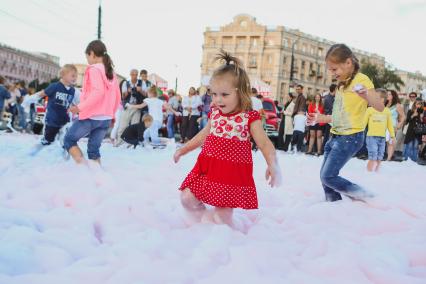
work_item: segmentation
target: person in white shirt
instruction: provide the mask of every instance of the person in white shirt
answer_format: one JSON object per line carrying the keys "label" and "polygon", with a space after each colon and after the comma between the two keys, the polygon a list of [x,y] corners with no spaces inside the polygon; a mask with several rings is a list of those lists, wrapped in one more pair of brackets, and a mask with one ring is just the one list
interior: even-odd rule
{"label": "person in white shirt", "polygon": [[305,112],[301,111],[299,111],[294,117],[293,119],[294,123],[293,138],[291,144],[291,151],[289,152],[294,152],[294,145],[297,145],[297,151],[301,153],[303,145],[305,131],[306,123],[306,117]]}
{"label": "person in white shirt", "polygon": [[160,140],[158,134],[159,130],[162,126],[163,122],[163,106],[167,110],[172,112],[176,115],[180,115],[172,109],[168,103],[158,98],[157,87],[152,85],[148,90],[147,95],[148,93],[148,98],[146,98],[142,104],[134,105],[129,105],[128,107],[136,109],[142,109],[148,106],[148,111],[149,115],[153,117],[153,122],[149,128],[147,128],[143,135],[144,139],[144,143],[148,143],[150,137],[152,144],[156,145],[160,144]]}
{"label": "person in white shirt", "polygon": [[256,88],[252,88],[251,90],[252,90],[251,98],[252,104],[252,109],[259,112],[261,115],[263,110],[263,106],[262,102],[258,97],[257,99],[258,93]]}
{"label": "person in white shirt", "polygon": [[183,98],[182,102],[183,112],[183,117],[181,129],[181,142],[184,143],[193,138],[197,134],[198,130],[198,120],[201,114],[200,108],[203,104],[201,98],[197,93],[195,88],[191,87],[189,91],[189,95]]}

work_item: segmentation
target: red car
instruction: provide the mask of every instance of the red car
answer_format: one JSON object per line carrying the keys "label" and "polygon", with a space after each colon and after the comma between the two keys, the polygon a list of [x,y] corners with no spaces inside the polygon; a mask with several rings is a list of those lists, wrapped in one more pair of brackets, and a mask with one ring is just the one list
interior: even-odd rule
{"label": "red car", "polygon": [[269,137],[278,137],[279,127],[280,123],[280,119],[278,115],[278,111],[276,106],[274,100],[273,100],[269,98],[263,98],[262,101],[263,107],[265,114],[266,123],[264,126],[266,132]]}

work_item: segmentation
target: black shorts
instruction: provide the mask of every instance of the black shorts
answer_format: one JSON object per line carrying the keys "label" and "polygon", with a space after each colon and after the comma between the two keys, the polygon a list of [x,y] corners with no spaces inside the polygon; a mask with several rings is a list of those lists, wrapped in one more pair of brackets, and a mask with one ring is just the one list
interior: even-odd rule
{"label": "black shorts", "polygon": [[318,130],[324,131],[324,126],[319,125],[321,124],[317,124],[313,126],[309,126],[309,130],[317,131]]}

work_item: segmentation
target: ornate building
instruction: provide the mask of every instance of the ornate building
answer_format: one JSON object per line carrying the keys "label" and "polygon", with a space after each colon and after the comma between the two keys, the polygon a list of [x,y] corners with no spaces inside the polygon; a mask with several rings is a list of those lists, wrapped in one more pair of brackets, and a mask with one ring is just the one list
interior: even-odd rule
{"label": "ornate building", "polygon": [[[255,18],[249,15],[242,14],[235,17],[232,23],[219,28],[205,28],[201,72],[204,83],[206,77],[210,76],[217,65],[214,61],[215,55],[221,49],[231,52],[243,61],[251,79],[257,78],[271,86],[271,96],[281,101],[288,92],[293,84],[298,83],[304,85],[307,94],[321,93],[327,90],[332,81],[331,75],[327,73],[324,60],[325,54],[333,42],[306,34],[298,30],[290,29],[282,26],[270,27],[258,24]],[[381,67],[385,66],[385,57],[359,50],[353,49],[360,61],[366,60]],[[294,55],[293,82],[290,82],[290,75],[292,50]]]}
{"label": "ornate building", "polygon": [[27,52],[4,45],[0,44],[0,75],[6,78],[9,82],[24,81],[28,83],[38,78],[39,83],[47,82],[54,78],[58,77],[60,68],[59,63],[59,57],[54,56],[44,53],[33,53]]}

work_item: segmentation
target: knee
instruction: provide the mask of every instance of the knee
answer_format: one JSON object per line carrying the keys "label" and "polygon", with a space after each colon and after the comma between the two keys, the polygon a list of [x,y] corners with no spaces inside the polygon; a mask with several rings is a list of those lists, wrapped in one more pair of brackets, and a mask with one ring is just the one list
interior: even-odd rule
{"label": "knee", "polygon": [[186,189],[181,192],[181,196],[180,197],[182,206],[186,209],[191,211],[195,211],[203,209],[204,207],[203,203],[198,200],[192,193],[189,189]]}

